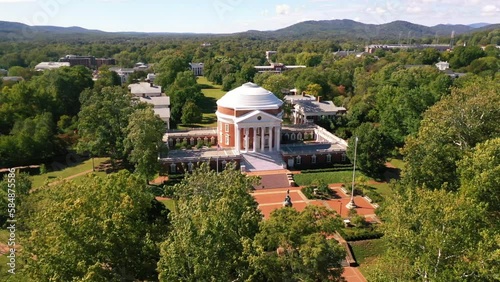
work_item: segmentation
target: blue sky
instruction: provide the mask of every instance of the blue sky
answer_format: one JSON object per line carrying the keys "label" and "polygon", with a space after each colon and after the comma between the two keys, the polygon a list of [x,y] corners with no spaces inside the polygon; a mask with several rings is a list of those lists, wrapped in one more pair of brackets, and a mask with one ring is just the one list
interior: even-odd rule
{"label": "blue sky", "polygon": [[21,22],[31,25],[79,26],[86,28],[108,31],[180,32],[213,33],[224,33],[244,31],[251,29],[260,30],[274,30],[307,20],[350,19],[366,23],[379,24],[399,20],[404,20],[429,26],[441,23],[466,24],[479,22],[500,23],[500,0],[347,0],[251,0],[165,0],[49,0],[0,0],[0,20]]}

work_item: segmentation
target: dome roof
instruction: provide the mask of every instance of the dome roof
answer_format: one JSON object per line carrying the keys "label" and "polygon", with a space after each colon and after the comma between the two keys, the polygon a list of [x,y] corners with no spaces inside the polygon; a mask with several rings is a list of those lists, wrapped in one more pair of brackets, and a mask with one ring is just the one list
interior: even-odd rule
{"label": "dome roof", "polygon": [[258,109],[262,110],[271,109],[277,109],[284,103],[280,99],[276,97],[273,93],[253,83],[249,82],[226,93],[222,98],[217,101],[217,105],[223,107],[233,109]]}

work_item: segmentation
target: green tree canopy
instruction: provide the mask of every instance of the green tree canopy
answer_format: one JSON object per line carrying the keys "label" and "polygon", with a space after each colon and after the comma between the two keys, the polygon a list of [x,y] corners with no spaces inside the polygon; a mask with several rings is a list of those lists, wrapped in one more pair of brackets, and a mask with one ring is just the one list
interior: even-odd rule
{"label": "green tree canopy", "polygon": [[[103,178],[92,175],[86,178],[85,184],[76,184],[72,182],[63,182],[37,192],[28,197],[29,210],[25,210],[25,215],[30,234],[23,243],[24,251],[28,254],[26,272],[33,281],[114,281],[157,280],[156,264],[159,257],[159,251],[156,243],[164,238],[167,226],[166,211],[162,205],[155,205],[153,195],[146,192],[144,183],[140,178],[123,171]],[[149,215],[159,215],[154,217]]]}
{"label": "green tree canopy", "polygon": [[242,174],[229,164],[224,172],[217,174],[205,164],[201,164],[201,168],[186,176],[185,180],[180,184],[175,186],[175,194],[178,198],[176,212],[172,214],[172,229],[167,239],[161,246],[161,259],[158,265],[160,281],[232,281],[238,278],[244,280],[249,266],[248,260],[243,253],[244,248],[253,238],[258,231],[258,224],[262,216],[253,197],[248,193],[256,181]]}

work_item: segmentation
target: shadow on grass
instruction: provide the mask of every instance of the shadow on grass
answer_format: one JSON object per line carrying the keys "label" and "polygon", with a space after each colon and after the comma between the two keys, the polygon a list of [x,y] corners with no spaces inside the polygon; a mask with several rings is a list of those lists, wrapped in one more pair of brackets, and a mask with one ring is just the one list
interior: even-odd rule
{"label": "shadow on grass", "polygon": [[208,97],[204,96],[200,102],[200,106],[202,111],[202,113],[215,113],[215,112],[217,109],[216,99],[212,97]]}
{"label": "shadow on grass", "polygon": [[201,89],[217,89],[219,88],[212,86],[214,85],[204,84],[200,84],[199,82],[198,86],[199,85]]}

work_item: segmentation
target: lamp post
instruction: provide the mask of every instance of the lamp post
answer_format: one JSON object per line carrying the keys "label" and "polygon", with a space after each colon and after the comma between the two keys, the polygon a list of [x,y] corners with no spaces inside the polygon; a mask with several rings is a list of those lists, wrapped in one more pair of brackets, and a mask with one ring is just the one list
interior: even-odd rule
{"label": "lamp post", "polygon": [[346,208],[351,209],[355,208],[356,206],[354,202],[354,187],[355,177],[356,161],[357,145],[358,141],[358,137],[356,135],[355,144],[354,161],[353,165],[353,169],[352,186],[351,197],[350,201],[346,206]]}

